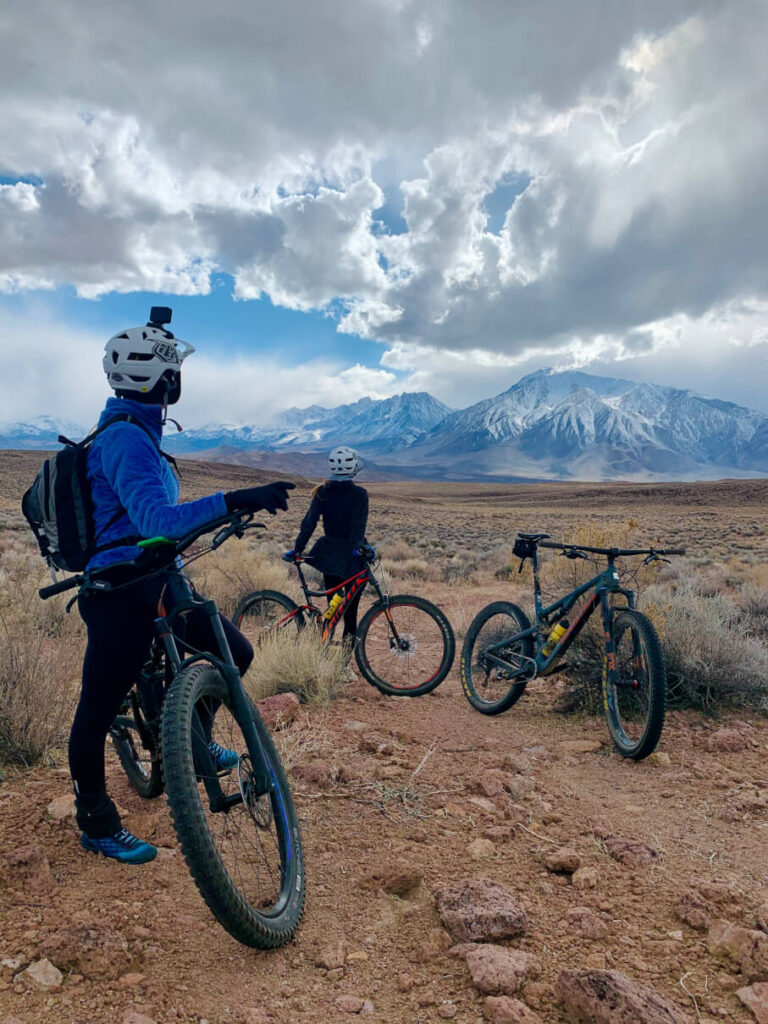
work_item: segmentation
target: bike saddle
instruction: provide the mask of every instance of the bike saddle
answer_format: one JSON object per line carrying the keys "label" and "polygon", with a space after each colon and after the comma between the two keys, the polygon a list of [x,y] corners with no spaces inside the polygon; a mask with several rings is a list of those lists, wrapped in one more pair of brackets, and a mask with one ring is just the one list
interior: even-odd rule
{"label": "bike saddle", "polygon": [[519,532],[518,537],[522,539],[537,543],[542,540],[548,539],[550,535],[544,533],[534,534]]}

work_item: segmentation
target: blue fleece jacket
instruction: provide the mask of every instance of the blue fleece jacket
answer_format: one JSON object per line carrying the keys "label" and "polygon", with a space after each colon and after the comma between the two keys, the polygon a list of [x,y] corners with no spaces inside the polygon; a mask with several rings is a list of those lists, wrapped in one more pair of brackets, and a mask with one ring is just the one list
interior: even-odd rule
{"label": "blue fleece jacket", "polygon": [[[179,538],[205,524],[226,515],[227,509],[222,491],[194,501],[178,504],[179,484],[174,471],[142,428],[132,423],[119,422],[112,425],[95,439],[88,450],[87,469],[93,499],[97,546],[129,536]],[[114,397],[108,400],[99,420],[99,425],[117,414],[130,414],[143,424],[160,445],[162,437],[162,407]],[[89,562],[90,569],[135,557],[138,553],[136,546],[122,546],[96,554]],[[106,526],[122,507],[126,512],[111,525]]]}

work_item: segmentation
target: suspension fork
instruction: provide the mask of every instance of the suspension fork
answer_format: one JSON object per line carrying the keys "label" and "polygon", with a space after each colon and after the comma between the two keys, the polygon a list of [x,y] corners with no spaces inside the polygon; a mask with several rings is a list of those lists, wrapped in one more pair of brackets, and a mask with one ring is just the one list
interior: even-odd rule
{"label": "suspension fork", "polygon": [[[244,736],[252,765],[252,772],[255,789],[254,796],[258,798],[274,789],[268,760],[262,743],[253,721],[253,707],[245,692],[239,671],[235,663],[222,625],[220,613],[214,601],[205,601],[202,607],[209,619],[213,633],[222,656],[218,666],[226,684],[231,705]],[[210,761],[210,753],[205,749]]]}
{"label": "suspension fork", "polygon": [[390,606],[389,595],[384,593],[378,581],[368,566],[368,578],[366,582],[371,584],[375,589],[379,603],[383,606],[385,616],[387,620],[393,638],[398,648],[401,648],[402,642],[393,618]]}

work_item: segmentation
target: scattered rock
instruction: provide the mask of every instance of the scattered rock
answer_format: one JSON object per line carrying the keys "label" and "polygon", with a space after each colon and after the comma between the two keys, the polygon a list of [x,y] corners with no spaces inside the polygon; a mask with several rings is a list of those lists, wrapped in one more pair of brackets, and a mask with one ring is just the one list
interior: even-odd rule
{"label": "scattered rock", "polygon": [[671,759],[668,753],[660,751],[655,751],[645,758],[643,763],[646,765],[658,767],[667,767],[671,766]]}
{"label": "scattered rock", "polygon": [[578,870],[581,864],[581,856],[574,850],[567,847],[563,847],[546,856],[545,865],[548,870],[555,873],[571,875]]}
{"label": "scattered rock", "polygon": [[436,894],[438,910],[445,926],[455,941],[481,941],[515,937],[523,934],[527,926],[527,916],[524,908],[510,892],[498,883],[482,878],[471,878],[445,887]]}
{"label": "scattered rock", "polygon": [[247,1008],[243,1013],[242,1024],[269,1024],[269,1019],[265,1010],[261,1008]]}
{"label": "scattered rock", "polygon": [[137,972],[130,972],[118,978],[118,987],[122,989],[131,988],[135,987],[143,983],[145,979],[145,975]]}
{"label": "scattered rock", "polygon": [[570,740],[564,741],[558,744],[558,749],[565,753],[577,754],[580,753],[591,753],[599,751],[603,745],[601,741],[597,740],[581,739],[583,740]]}
{"label": "scattered rock", "polygon": [[484,1006],[484,1014],[487,1020],[495,1024],[541,1024],[540,1016],[519,999],[504,996],[492,997],[486,998]]}
{"label": "scattered rock", "polygon": [[611,833],[602,836],[606,850],[616,860],[629,867],[636,868],[650,864],[658,860],[661,855],[654,849],[641,841],[625,838]]}
{"label": "scattered rock", "polygon": [[345,723],[342,727],[344,731],[360,733],[366,731],[369,727],[368,723],[356,720],[352,720]]}
{"label": "scattered rock", "polygon": [[713,908],[710,902],[705,899],[697,889],[690,889],[683,894],[675,910],[678,917],[692,928],[701,931],[707,930],[711,922]]}
{"label": "scattered rock", "polygon": [[293,767],[291,773],[293,777],[311,786],[321,789],[327,789],[331,784],[335,775],[333,767],[327,762],[321,759],[315,759],[304,765],[297,765]]}
{"label": "scattered rock", "polygon": [[346,961],[346,952],[344,944],[339,941],[322,948],[315,959],[315,965],[328,970],[343,968]]}
{"label": "scattered rock", "polygon": [[467,845],[467,852],[471,860],[481,860],[493,856],[496,849],[495,844],[490,839],[478,837]]}
{"label": "scattered rock", "polygon": [[413,976],[402,972],[397,979],[397,986],[399,991],[405,993],[411,991],[415,983]]}
{"label": "scattered rock", "polygon": [[16,976],[15,980],[22,983],[25,987],[37,989],[43,991],[54,991],[61,987],[63,980],[63,975],[46,957],[31,964]]}
{"label": "scattered rock", "polygon": [[566,914],[566,921],[570,929],[577,931],[582,936],[589,939],[605,938],[609,933],[609,929],[605,922],[593,911],[586,907],[575,907],[568,910]]}
{"label": "scattered rock", "polygon": [[708,950],[713,956],[735,962],[748,981],[764,980],[768,978],[768,935],[761,931],[748,929],[734,925],[723,919],[717,919],[711,924],[707,937]]}
{"label": "scattered rock", "polygon": [[19,888],[31,894],[46,893],[56,886],[47,856],[41,848],[34,845],[27,845],[15,849],[8,853],[0,864],[0,883],[15,888]]}
{"label": "scattered rock", "polygon": [[437,1011],[439,1016],[445,1019],[450,1019],[456,1016],[458,1012],[458,1008],[452,1001],[448,1000],[439,1005]]}
{"label": "scattered rock", "polygon": [[759,982],[749,986],[737,990],[736,995],[741,1001],[752,1013],[758,1024],[768,1024],[768,983],[764,982]]}
{"label": "scattered rock", "polygon": [[761,930],[768,933],[768,902],[764,902],[758,910],[756,916],[756,923]]}
{"label": "scattered rock", "polygon": [[359,749],[363,752],[385,755],[393,752],[393,744],[389,739],[381,734],[374,732],[368,732],[360,736]]}
{"label": "scattered rock", "polygon": [[77,970],[86,977],[118,978],[130,970],[132,959],[127,941],[122,933],[114,929],[78,924],[70,924],[50,934],[42,943],[41,950],[48,958],[60,967]]}
{"label": "scattered rock", "polygon": [[[490,815],[497,816],[499,812],[496,803],[485,797],[475,796],[469,798],[469,803],[473,806]],[[462,816],[464,816],[465,812],[464,808],[462,808]]]}
{"label": "scattered rock", "polygon": [[279,693],[262,699],[256,702],[257,708],[268,729],[273,731],[284,727],[294,719],[300,710],[300,701],[295,693]]}
{"label": "scattered rock", "polygon": [[443,928],[434,928],[429,931],[426,939],[419,944],[415,952],[415,961],[420,963],[424,961],[431,960],[443,955],[451,948],[452,941],[450,936]]}
{"label": "scattered rock", "polygon": [[357,1014],[362,1011],[365,1000],[353,995],[342,995],[336,998],[335,1003],[337,1008],[346,1013]]}
{"label": "scattered rock", "polygon": [[368,890],[382,890],[390,894],[405,897],[419,886],[422,880],[422,875],[405,861],[395,863],[385,864],[369,873],[359,880],[359,887]]}
{"label": "scattered rock", "polygon": [[596,888],[598,883],[598,873],[595,867],[590,866],[580,867],[571,877],[573,887],[578,890],[587,890]]}
{"label": "scattered rock", "polygon": [[503,772],[492,769],[484,772],[474,780],[471,785],[472,790],[482,796],[488,798],[492,798],[500,795],[504,792],[506,779]]}
{"label": "scattered rock", "polygon": [[153,1019],[146,1015],[133,1010],[131,1010],[126,1012],[121,1021],[121,1024],[157,1024]]}
{"label": "scattered rock", "polygon": [[536,959],[530,954],[524,951],[488,944],[479,944],[471,948],[465,955],[474,986],[481,992],[487,995],[513,995],[519,991],[531,975],[536,975],[539,971]]}
{"label": "scattered rock", "polygon": [[52,800],[47,807],[47,814],[55,820],[61,821],[70,819],[74,820],[76,814],[75,799],[73,794],[65,794]]}
{"label": "scattered rock", "polygon": [[711,752],[728,753],[738,753],[751,747],[750,739],[744,732],[733,728],[724,728],[716,731],[706,737],[705,744],[706,749]]}
{"label": "scattered rock", "polygon": [[363,950],[358,950],[349,953],[346,957],[346,963],[349,964],[359,963],[368,961],[369,957],[367,952]]}
{"label": "scattered rock", "polygon": [[519,802],[529,796],[535,788],[534,780],[530,776],[519,774],[507,779],[505,788],[511,797],[515,802]]}
{"label": "scattered rock", "polygon": [[691,1018],[665,997],[648,987],[636,983],[618,970],[566,970],[561,972],[557,980],[557,996],[570,1015],[570,1019],[588,1024],[691,1024]]}

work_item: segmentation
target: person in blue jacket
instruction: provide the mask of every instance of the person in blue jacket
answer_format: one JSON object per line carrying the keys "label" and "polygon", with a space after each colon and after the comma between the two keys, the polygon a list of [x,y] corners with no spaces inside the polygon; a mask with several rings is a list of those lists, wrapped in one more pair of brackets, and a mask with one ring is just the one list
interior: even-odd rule
{"label": "person in blue jacket", "polygon": [[[283,482],[212,495],[194,501],[179,503],[179,484],[169,458],[162,453],[160,446],[168,405],[176,403],[181,395],[181,363],[194,349],[160,325],[151,323],[145,327],[126,330],[108,340],[103,365],[115,397],[109,398],[99,420],[100,425],[116,416],[124,417],[97,436],[88,450],[87,469],[93,501],[96,551],[87,568],[104,567],[136,557],[138,539],[160,536],[176,539],[231,512],[287,509],[287,491],[295,485]],[[154,620],[165,581],[163,573],[141,581],[132,567],[117,566],[105,576],[120,589],[79,596],[78,607],[88,632],[81,691],[69,741],[69,763],[75,791],[76,815],[84,848],[129,863],[143,863],[156,857],[156,848],[123,828],[116,806],[106,791],[105,742],[111,724],[147,658],[154,633]],[[199,649],[217,649],[206,615],[193,611],[187,617],[187,638]],[[240,674],[245,673],[254,655],[250,644],[229,621],[222,620]],[[237,755],[212,741],[209,748],[219,770],[225,771],[237,764]]]}

